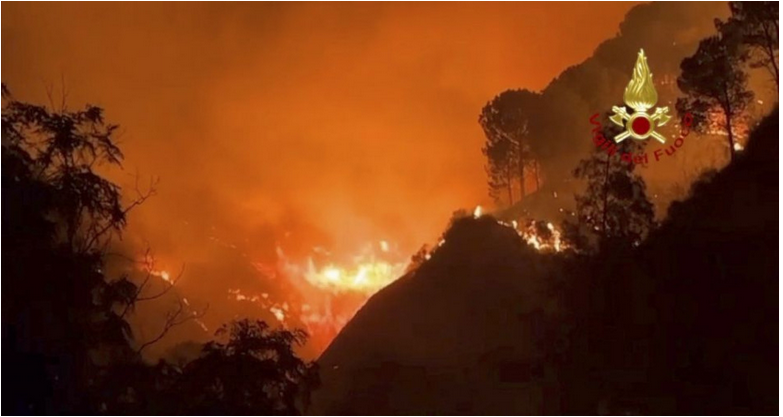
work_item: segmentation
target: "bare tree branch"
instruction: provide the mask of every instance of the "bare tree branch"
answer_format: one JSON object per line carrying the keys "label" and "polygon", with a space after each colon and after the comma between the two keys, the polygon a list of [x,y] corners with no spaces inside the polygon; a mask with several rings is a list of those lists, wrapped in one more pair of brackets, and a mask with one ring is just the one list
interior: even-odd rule
{"label": "bare tree branch", "polygon": [[135,190],[137,197],[123,210],[123,214],[126,215],[135,207],[142,204],[149,198],[156,195],[157,191],[156,187],[159,182],[159,178],[155,177],[150,177],[150,181],[147,187],[147,191],[142,191],[139,186],[139,177],[138,172],[135,177],[136,179],[135,186]]}
{"label": "bare tree branch", "polygon": [[185,307],[181,299],[179,300],[177,309],[173,311],[168,312],[161,332],[154,338],[140,345],[136,352],[138,355],[142,355],[143,350],[164,338],[172,328],[193,320],[199,319],[205,315],[208,309],[208,305],[200,312],[191,312],[190,314],[184,313]]}
{"label": "bare tree branch", "polygon": [[[125,216],[134,208],[142,204],[151,197],[157,194],[156,186],[160,180],[154,177],[150,177],[150,182],[146,190],[141,190],[139,183],[140,176],[137,173],[136,177],[135,190],[137,197],[122,211],[122,215]],[[84,244],[83,251],[87,251],[94,247],[102,237],[106,235],[115,226],[115,222],[109,221],[101,226],[97,225],[94,225],[95,229],[87,234],[91,236],[86,239]],[[107,249],[110,239],[106,239],[103,246],[103,250]]]}
{"label": "bare tree branch", "polygon": [[54,99],[53,92],[54,88],[52,84],[52,83],[41,80],[45,90],[45,93],[49,102],[49,104],[52,110],[55,110],[56,107],[54,103]]}
{"label": "bare tree branch", "polygon": [[[162,291],[157,294],[150,296],[144,297],[140,297],[136,298],[136,301],[144,301],[153,300],[159,298],[169,292],[179,281],[183,275],[185,269],[185,265],[183,264],[180,271],[174,279],[170,281],[168,286]],[[146,284],[147,279],[144,283]]]}
{"label": "bare tree branch", "polygon": [[69,93],[66,87],[65,79],[65,75],[61,71],[61,106],[59,110],[60,112],[64,112],[66,110],[67,106],[67,99],[69,95]]}
{"label": "bare tree branch", "polygon": [[[126,303],[125,307],[119,317],[125,317],[126,314],[134,308],[136,303],[139,299],[139,296],[150,279],[152,275],[152,270],[153,270],[150,266],[150,262],[154,263],[154,259],[151,261],[152,257],[150,254],[151,249],[148,246],[145,251],[144,257],[144,261],[142,261],[145,265],[144,270],[146,271],[146,275],[143,281],[137,288],[132,298]],[[137,263],[138,261],[132,259],[132,262]],[[131,259],[126,257],[125,257],[127,259]]]}

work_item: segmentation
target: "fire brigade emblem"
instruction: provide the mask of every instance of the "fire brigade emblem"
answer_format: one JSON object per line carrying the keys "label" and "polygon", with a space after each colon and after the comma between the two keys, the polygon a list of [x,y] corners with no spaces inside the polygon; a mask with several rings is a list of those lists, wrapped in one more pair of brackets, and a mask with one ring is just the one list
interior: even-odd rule
{"label": "fire brigade emblem", "polygon": [[668,114],[668,107],[657,107],[651,115],[647,112],[656,105],[658,97],[643,49],[641,49],[638,54],[632,77],[625,89],[623,98],[627,107],[633,109],[633,113],[629,114],[624,106],[612,106],[613,114],[609,119],[615,124],[625,128],[625,131],[615,136],[614,140],[618,143],[630,137],[639,140],[643,140],[652,137],[664,144],[667,139],[654,129],[665,125],[671,118]]}

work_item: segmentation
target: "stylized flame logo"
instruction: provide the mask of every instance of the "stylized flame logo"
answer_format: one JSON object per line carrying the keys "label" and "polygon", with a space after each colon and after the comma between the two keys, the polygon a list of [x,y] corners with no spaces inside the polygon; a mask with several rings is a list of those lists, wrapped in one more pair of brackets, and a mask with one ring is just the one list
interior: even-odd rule
{"label": "stylized flame logo", "polygon": [[652,74],[649,69],[646,57],[642,48],[638,54],[637,59],[631,80],[625,89],[624,96],[624,102],[630,107],[637,111],[645,111],[654,106],[658,100],[658,96],[652,80]]}
{"label": "stylized flame logo", "polygon": [[640,140],[652,137],[664,144],[666,139],[654,129],[664,125],[672,118],[668,114],[668,107],[658,107],[652,115],[646,112],[655,105],[658,99],[658,95],[653,83],[652,76],[647,63],[647,59],[642,48],[638,54],[631,80],[625,89],[623,98],[626,105],[634,110],[634,114],[629,114],[625,107],[614,106],[612,109],[615,114],[610,116],[610,120],[617,125],[625,127],[625,131],[615,136],[615,141],[619,143],[629,137]]}

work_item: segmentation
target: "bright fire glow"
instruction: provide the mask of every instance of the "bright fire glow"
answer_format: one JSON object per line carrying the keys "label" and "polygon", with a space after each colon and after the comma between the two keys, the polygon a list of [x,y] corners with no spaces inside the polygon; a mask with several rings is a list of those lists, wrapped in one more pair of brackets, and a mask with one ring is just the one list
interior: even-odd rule
{"label": "bright fire glow", "polygon": [[229,290],[229,298],[238,301],[254,303],[270,313],[284,326],[303,327],[308,333],[314,348],[320,351],[330,342],[372,295],[402,276],[406,270],[409,258],[396,250],[396,246],[387,241],[380,241],[374,244],[368,244],[352,257],[337,258],[332,251],[315,246],[307,257],[298,259],[290,258],[281,247],[277,248],[278,261],[275,267],[257,264],[257,268],[271,278],[283,278],[296,288],[297,298],[291,305],[274,301],[266,293],[259,295],[244,294],[237,289]]}
{"label": "bright fire glow", "polygon": [[[275,300],[266,293],[258,294],[246,294],[237,289],[229,290],[229,298],[241,302],[250,302],[256,304],[284,326],[303,327],[309,334],[314,348],[321,352],[372,295],[404,275],[409,265],[410,256],[400,252],[393,243],[382,240],[372,244],[368,244],[353,256],[339,257],[332,251],[318,246],[311,249],[309,255],[298,258],[289,257],[281,247],[277,248],[277,264],[273,266],[256,264],[257,268],[272,279],[282,278],[293,285],[299,298],[289,300],[290,304]],[[537,222],[521,223],[514,221],[509,223],[498,221],[503,225],[514,229],[523,241],[541,252],[559,252],[565,249],[560,232],[552,223]],[[479,205],[473,212],[474,217],[482,217],[482,209]],[[429,261],[432,252],[426,249],[422,258]],[[436,250],[447,243],[441,238],[436,244]]]}
{"label": "bright fire glow", "polygon": [[[292,262],[286,258],[282,250],[278,248],[278,254],[280,258],[282,271],[291,277],[300,277],[305,279],[311,286],[335,293],[351,292],[367,294],[375,293],[401,276],[405,270],[408,262],[394,262],[376,257],[371,251],[366,250],[346,264],[340,265],[331,262],[318,266],[311,256],[301,265]],[[383,241],[378,245],[383,253],[389,253],[389,244]]]}

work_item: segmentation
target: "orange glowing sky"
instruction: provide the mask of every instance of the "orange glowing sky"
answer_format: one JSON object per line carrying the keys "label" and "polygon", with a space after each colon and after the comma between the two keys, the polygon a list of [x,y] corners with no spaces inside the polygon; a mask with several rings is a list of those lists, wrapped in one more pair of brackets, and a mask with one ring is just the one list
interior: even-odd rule
{"label": "orange glowing sky", "polygon": [[481,106],[499,92],[512,87],[540,89],[565,68],[586,59],[601,41],[612,36],[631,3],[487,4],[3,4],[2,14],[3,80],[19,98],[44,101],[47,83],[59,90],[64,78],[72,106],[88,101],[104,106],[110,119],[122,125],[126,172],[160,176],[159,195],[132,218],[133,227],[155,246],[182,246],[177,224],[184,221],[246,234],[270,221],[274,225],[289,216],[313,225],[340,244],[354,244],[353,240],[388,238],[412,250],[438,233],[454,209],[487,202],[481,145],[483,137],[476,121]]}
{"label": "orange glowing sky", "polygon": [[[64,83],[71,107],[88,102],[105,107],[109,119],[122,125],[120,141],[126,156],[124,172],[111,172],[112,178],[129,187],[135,174],[160,177],[157,196],[132,214],[125,242],[138,246],[148,243],[164,262],[192,264],[221,257],[211,242],[238,246],[255,259],[270,259],[281,239],[287,247],[321,245],[350,251],[366,241],[389,240],[406,254],[437,238],[454,210],[488,203],[477,113],[495,95],[508,88],[543,89],[560,71],[589,57],[600,42],[614,35],[621,20],[634,3],[310,4],[184,3],[168,4],[2,4],[2,79],[18,99],[45,103],[48,84],[58,98]],[[204,281],[232,279],[232,267],[216,267],[189,282],[208,296]]]}

